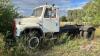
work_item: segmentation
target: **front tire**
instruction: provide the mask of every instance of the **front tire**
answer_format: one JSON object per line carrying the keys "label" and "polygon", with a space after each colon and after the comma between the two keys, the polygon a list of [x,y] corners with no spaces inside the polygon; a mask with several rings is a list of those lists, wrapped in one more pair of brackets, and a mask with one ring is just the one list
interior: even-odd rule
{"label": "front tire", "polygon": [[40,35],[38,31],[34,30],[33,31],[29,33],[29,38],[27,42],[28,42],[28,47],[31,49],[37,48],[39,46],[40,40]]}
{"label": "front tire", "polygon": [[27,33],[26,32],[18,39],[20,40],[16,42],[20,43],[18,42],[20,41],[24,46],[25,47],[32,49],[37,48],[39,46],[40,40],[40,36],[38,32],[39,31],[34,31],[36,30],[32,31]]}

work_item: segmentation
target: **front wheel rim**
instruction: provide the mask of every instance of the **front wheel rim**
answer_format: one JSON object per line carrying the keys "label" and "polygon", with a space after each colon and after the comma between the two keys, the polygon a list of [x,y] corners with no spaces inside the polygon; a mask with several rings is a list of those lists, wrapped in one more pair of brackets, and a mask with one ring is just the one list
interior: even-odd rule
{"label": "front wheel rim", "polygon": [[28,44],[29,44],[29,48],[33,49],[34,48],[38,47],[39,43],[39,41],[38,37],[31,37],[33,38],[29,39]]}

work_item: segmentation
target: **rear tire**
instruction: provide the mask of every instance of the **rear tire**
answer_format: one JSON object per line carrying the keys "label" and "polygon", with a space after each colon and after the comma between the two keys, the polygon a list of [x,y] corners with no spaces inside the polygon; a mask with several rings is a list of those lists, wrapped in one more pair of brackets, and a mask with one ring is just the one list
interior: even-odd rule
{"label": "rear tire", "polygon": [[93,40],[95,35],[95,31],[91,30],[93,31],[87,32],[89,31],[84,31],[80,33],[80,36],[85,38],[89,40]]}
{"label": "rear tire", "polygon": [[87,39],[89,40],[93,40],[95,35],[95,31],[90,31],[92,32],[88,32],[87,35]]}

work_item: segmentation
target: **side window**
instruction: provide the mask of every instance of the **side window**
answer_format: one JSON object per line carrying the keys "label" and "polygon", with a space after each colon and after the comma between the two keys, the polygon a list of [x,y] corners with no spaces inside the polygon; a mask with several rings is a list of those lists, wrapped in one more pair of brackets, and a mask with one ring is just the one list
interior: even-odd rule
{"label": "side window", "polygon": [[44,18],[56,18],[56,9],[52,10],[52,8],[46,8],[45,15],[44,13]]}
{"label": "side window", "polygon": [[56,18],[56,9],[53,9],[52,12],[52,18]]}
{"label": "side window", "polygon": [[51,16],[51,14],[52,10],[50,8],[46,8],[44,16],[44,18],[50,18]]}

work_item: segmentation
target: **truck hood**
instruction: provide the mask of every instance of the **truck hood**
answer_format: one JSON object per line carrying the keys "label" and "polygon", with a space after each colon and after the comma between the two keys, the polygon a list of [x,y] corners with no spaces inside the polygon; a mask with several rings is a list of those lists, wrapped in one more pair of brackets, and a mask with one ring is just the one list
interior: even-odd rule
{"label": "truck hood", "polygon": [[17,25],[18,23],[18,26],[20,21],[20,25],[30,26],[33,25],[37,25],[38,24],[40,20],[39,21],[39,17],[38,17],[30,16],[32,17],[23,18],[15,19]]}
{"label": "truck hood", "polygon": [[[31,16],[30,17],[20,18],[15,18],[16,21],[26,21],[28,22],[34,20],[36,20],[34,21],[38,20],[39,17]],[[27,20],[28,20],[28,21],[27,21]]]}
{"label": "truck hood", "polygon": [[19,23],[20,21],[21,25],[29,24],[38,23],[39,21],[39,17],[31,16],[30,17],[22,18],[17,18],[15,19],[16,23]]}

